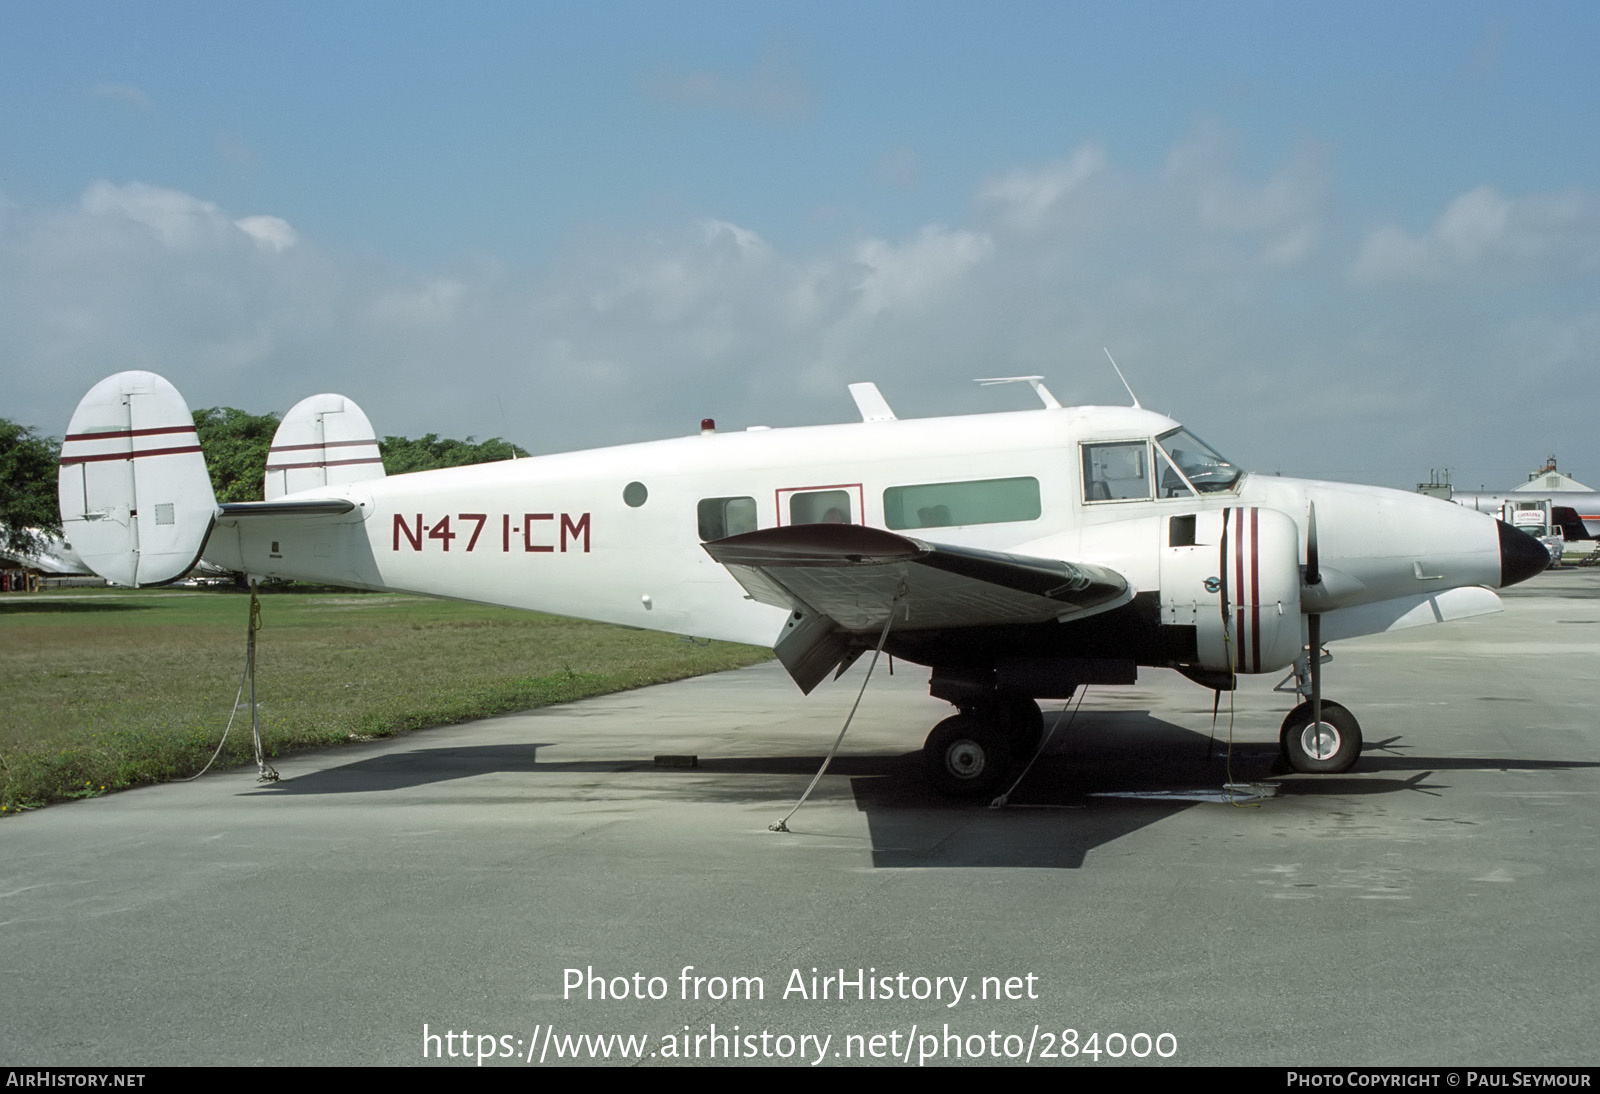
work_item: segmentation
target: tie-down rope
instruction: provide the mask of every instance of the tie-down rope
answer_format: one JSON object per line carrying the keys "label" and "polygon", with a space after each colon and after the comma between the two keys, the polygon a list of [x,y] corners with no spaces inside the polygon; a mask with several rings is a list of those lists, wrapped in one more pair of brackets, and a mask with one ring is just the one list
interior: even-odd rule
{"label": "tie-down rope", "polygon": [[803,805],[828,769],[857,710],[887,639],[895,609],[905,592],[903,585],[890,605],[880,638],[857,696],[834,743],[811,782],[794,806],[784,818],[769,826],[769,830],[776,832],[789,832],[786,823]]}

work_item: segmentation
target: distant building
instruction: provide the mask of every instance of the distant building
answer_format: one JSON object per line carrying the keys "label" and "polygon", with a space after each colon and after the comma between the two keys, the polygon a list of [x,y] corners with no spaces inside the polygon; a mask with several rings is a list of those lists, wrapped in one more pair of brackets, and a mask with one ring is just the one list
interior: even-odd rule
{"label": "distant building", "polygon": [[1555,455],[1547,457],[1546,465],[1537,472],[1530,474],[1527,483],[1511,488],[1511,492],[1544,494],[1551,493],[1594,493],[1594,489],[1558,471]]}

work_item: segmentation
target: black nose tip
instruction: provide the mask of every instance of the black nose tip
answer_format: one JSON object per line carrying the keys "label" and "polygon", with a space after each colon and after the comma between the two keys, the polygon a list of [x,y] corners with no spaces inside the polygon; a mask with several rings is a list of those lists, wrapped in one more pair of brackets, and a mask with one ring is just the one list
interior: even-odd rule
{"label": "black nose tip", "polygon": [[1502,561],[1500,587],[1506,587],[1523,581],[1545,570],[1552,561],[1549,552],[1539,540],[1503,521],[1497,521]]}

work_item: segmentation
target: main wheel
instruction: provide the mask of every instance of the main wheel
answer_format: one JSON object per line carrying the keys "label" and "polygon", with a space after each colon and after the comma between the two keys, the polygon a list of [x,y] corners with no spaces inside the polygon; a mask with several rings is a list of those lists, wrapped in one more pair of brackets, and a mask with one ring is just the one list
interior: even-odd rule
{"label": "main wheel", "polygon": [[932,785],[940,792],[952,797],[975,798],[991,794],[998,789],[1010,768],[1011,754],[1005,738],[994,723],[970,714],[960,714],[948,718],[937,724],[928,737],[923,750],[924,762]]}
{"label": "main wheel", "polygon": [[1295,771],[1306,773],[1341,773],[1349,770],[1359,757],[1362,746],[1362,736],[1359,724],[1351,712],[1339,703],[1325,700],[1321,702],[1321,722],[1313,724],[1312,704],[1308,701],[1296,706],[1283,721],[1280,736],[1280,745],[1284,756]]}
{"label": "main wheel", "polygon": [[1012,756],[1020,760],[1031,758],[1037,751],[1043,738],[1044,728],[1044,717],[1038,703],[1029,696],[1018,693],[1002,693],[999,697],[998,710],[1006,732]]}

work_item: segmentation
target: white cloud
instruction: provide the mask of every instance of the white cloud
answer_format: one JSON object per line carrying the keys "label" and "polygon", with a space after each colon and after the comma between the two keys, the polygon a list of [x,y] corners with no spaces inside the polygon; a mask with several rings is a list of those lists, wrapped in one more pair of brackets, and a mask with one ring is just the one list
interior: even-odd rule
{"label": "white cloud", "polygon": [[757,233],[729,222],[715,219],[704,219],[698,224],[708,246],[715,247],[725,240],[731,241],[741,257],[756,260],[764,260],[771,257],[772,249]]}
{"label": "white cloud", "polygon": [[1242,179],[1234,169],[1231,142],[1216,126],[1200,126],[1194,135],[1173,149],[1160,173],[1146,178],[1115,169],[1101,147],[1087,143],[1062,160],[1042,166],[1015,169],[983,183],[976,198],[978,213],[998,234],[1056,250],[1058,257],[1068,250],[1083,253],[1118,241],[1124,250],[1135,239],[1141,249],[1157,248],[1189,269],[1233,272],[1255,268],[1288,268],[1307,262],[1318,252],[1326,233],[1327,173],[1319,151],[1303,149],[1263,182]]}
{"label": "white cloud", "polygon": [[445,327],[456,321],[469,291],[468,286],[461,281],[449,278],[436,278],[419,285],[398,288],[382,293],[369,306],[366,313],[369,319],[379,324],[403,327]]}
{"label": "white cloud", "polygon": [[[501,434],[542,452],[688,432],[707,415],[729,428],[850,419],[845,382],[875,379],[902,416],[1028,406],[1029,392],[971,389],[971,376],[1043,372],[1063,402],[1126,402],[1100,347],[1109,344],[1146,406],[1172,412],[1247,466],[1401,482],[1453,457],[1444,447],[1472,435],[1476,449],[1501,444],[1495,421],[1519,360],[1563,385],[1563,407],[1592,405],[1600,382],[1586,366],[1596,342],[1592,277],[1524,293],[1449,294],[1426,309],[1352,286],[1330,239],[1328,176],[1321,153],[1302,151],[1255,175],[1237,170],[1224,140],[1204,131],[1151,171],[1118,167],[1102,149],[1086,145],[1048,163],[998,172],[974,192],[969,222],[827,240],[805,251],[775,244],[750,225],[712,217],[643,235],[584,238],[531,275],[488,260],[419,271],[368,257],[331,255],[278,218],[227,213],[200,197],[144,185],[94,184],[75,208],[10,207],[0,242],[0,366],[15,415],[59,430],[83,389],[115,369],[144,366],[169,376],[195,404],[280,410],[312,391],[341,390],[361,403],[383,433]],[[1561,261],[1579,271],[1584,250],[1562,239],[1594,212],[1580,195],[1511,200],[1488,188],[1455,202],[1422,237],[1389,228],[1389,274]]]}
{"label": "white cloud", "polygon": [[252,238],[261,249],[279,253],[294,245],[298,238],[297,234],[287,221],[277,217],[261,215],[239,218],[233,224]]}
{"label": "white cloud", "polygon": [[1213,237],[1230,237],[1244,245],[1252,260],[1268,266],[1291,266],[1309,259],[1323,238],[1326,197],[1325,171],[1320,156],[1311,150],[1301,152],[1259,186],[1240,179],[1229,169],[1226,138],[1205,127],[1197,137],[1177,147],[1169,158],[1166,169],[1168,190],[1193,200],[1197,227]]}
{"label": "white cloud", "polygon": [[1350,272],[1360,282],[1439,282],[1468,277],[1487,277],[1498,281],[1560,276],[1600,269],[1600,202],[1590,195],[1575,190],[1510,198],[1487,184],[1460,195],[1448,205],[1425,234],[1417,236],[1391,224],[1370,231]]}
{"label": "white cloud", "polygon": [[298,236],[286,220],[271,216],[257,215],[231,220],[216,205],[182,192],[136,182],[118,186],[102,180],[88,187],[80,201],[81,208],[92,216],[138,224],[151,231],[165,247],[176,250],[189,250],[232,246],[240,240],[239,232],[253,241],[259,248],[277,253],[293,245]]}
{"label": "white cloud", "polygon": [[1096,146],[1086,145],[1074,152],[1068,159],[1038,168],[1017,169],[983,183],[978,194],[978,203],[1005,225],[1018,230],[1031,230],[1044,225],[1061,206],[1081,190],[1087,181],[1104,172],[1108,166],[1104,152]]}
{"label": "white cloud", "polygon": [[921,309],[935,304],[949,287],[990,256],[994,250],[993,240],[985,234],[933,226],[925,228],[907,243],[896,245],[881,239],[867,240],[857,247],[855,258],[865,272],[858,286],[860,311],[870,315],[892,308]]}
{"label": "white cloud", "polygon": [[150,229],[165,246],[176,249],[200,247],[223,240],[232,224],[215,205],[181,192],[135,182],[120,187],[105,181],[98,181],[87,189],[81,199],[81,208],[97,217],[122,218]]}

